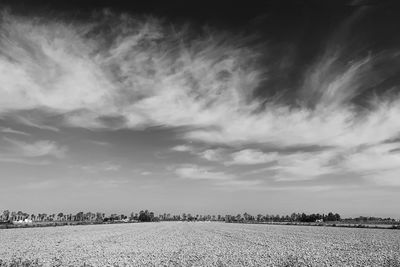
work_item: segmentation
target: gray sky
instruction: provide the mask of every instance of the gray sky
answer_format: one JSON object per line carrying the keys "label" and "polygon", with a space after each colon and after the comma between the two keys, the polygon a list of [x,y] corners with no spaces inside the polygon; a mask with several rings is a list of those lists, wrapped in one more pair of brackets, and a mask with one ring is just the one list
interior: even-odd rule
{"label": "gray sky", "polygon": [[[109,11],[94,12],[89,19],[78,20],[6,11],[1,12],[0,45],[0,209],[23,210],[29,212],[71,212],[84,211],[127,212],[147,209],[162,212],[220,213],[287,214],[294,212],[337,212],[345,216],[367,215],[400,217],[400,154],[399,133],[400,101],[397,78],[399,71],[399,40],[393,36],[395,15],[362,7],[340,12],[332,11],[331,17],[295,18],[292,25],[286,25],[276,17],[260,17],[249,22],[246,27],[238,28],[221,23],[206,23],[198,29],[189,18],[180,23],[167,18]],[[370,19],[381,21],[371,26]]]}

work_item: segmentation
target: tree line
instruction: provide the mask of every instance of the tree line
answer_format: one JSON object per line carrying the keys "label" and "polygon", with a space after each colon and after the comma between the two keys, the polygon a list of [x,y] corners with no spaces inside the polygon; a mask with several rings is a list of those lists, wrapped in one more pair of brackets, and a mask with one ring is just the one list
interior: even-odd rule
{"label": "tree line", "polygon": [[330,212],[327,214],[313,214],[297,213],[293,213],[290,215],[286,215],[282,216],[278,215],[266,215],[258,214],[257,216],[253,216],[245,212],[243,215],[239,214],[235,216],[229,215],[228,216],[227,220],[231,222],[255,222],[253,221],[260,222],[318,222],[316,221],[324,222],[341,221],[341,216],[337,213]]}
{"label": "tree line", "polygon": [[293,213],[289,215],[258,214],[254,216],[246,212],[242,214],[232,215],[204,215],[187,213],[177,214],[173,215],[169,213],[157,214],[156,216],[154,212],[147,210],[141,210],[138,212],[133,212],[128,215],[122,214],[113,214],[107,215],[101,212],[79,212],[75,214],[62,212],[50,214],[45,213],[31,214],[20,211],[17,212],[6,210],[0,213],[0,222],[50,222],[54,221],[75,222],[95,222],[99,223],[118,222],[146,222],[169,221],[213,221],[236,222],[256,222],[260,223],[265,222],[337,222],[350,222],[354,221],[359,222],[385,221],[390,222],[394,222],[397,220],[389,218],[369,217],[348,218],[342,219],[340,214],[331,212],[320,214]]}

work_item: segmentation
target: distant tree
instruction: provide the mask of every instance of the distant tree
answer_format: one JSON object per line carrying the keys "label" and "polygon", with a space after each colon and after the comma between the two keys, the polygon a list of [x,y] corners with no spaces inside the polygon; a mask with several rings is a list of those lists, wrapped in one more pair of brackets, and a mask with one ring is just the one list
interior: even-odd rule
{"label": "distant tree", "polygon": [[4,210],[3,212],[3,216],[4,220],[8,221],[10,216],[10,211],[8,210]]}
{"label": "distant tree", "polygon": [[93,213],[91,212],[86,212],[88,213],[84,214],[84,220],[87,221],[91,221],[93,217]]}
{"label": "distant tree", "polygon": [[98,222],[102,222],[105,216],[100,212],[97,212],[96,215],[96,221]]}
{"label": "distant tree", "polygon": [[84,219],[84,214],[81,210],[81,212],[78,212],[76,215],[76,219],[75,217],[76,221],[83,221]]}
{"label": "distant tree", "polygon": [[326,221],[335,221],[336,219],[333,213],[331,212],[330,211],[326,217]]}
{"label": "distant tree", "polygon": [[[143,211],[142,209],[139,213],[139,215],[138,220],[142,222],[150,222],[151,220],[150,214],[148,210]],[[154,217],[154,212],[153,215]]]}
{"label": "distant tree", "polygon": [[111,214],[110,217],[110,221],[113,221],[118,220],[118,215],[116,214]]}
{"label": "distant tree", "polygon": [[236,221],[241,221],[241,214],[237,214],[236,217]]}

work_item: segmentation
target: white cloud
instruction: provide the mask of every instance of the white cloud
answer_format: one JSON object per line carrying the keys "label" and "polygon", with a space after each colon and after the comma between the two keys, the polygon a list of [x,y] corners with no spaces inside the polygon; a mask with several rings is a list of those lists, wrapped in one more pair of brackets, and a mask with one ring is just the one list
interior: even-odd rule
{"label": "white cloud", "polygon": [[215,184],[220,187],[217,189],[228,190],[226,191],[247,190],[265,190],[266,188],[267,187],[263,186],[263,181],[261,180],[229,180],[225,181],[219,181]]}
{"label": "white cloud", "polygon": [[[97,29],[95,24],[81,25],[64,23],[59,21],[38,20],[34,22],[28,19],[3,14],[2,32],[7,33],[7,38],[0,39],[0,47],[7,54],[0,58],[0,70],[3,74],[0,79],[0,113],[12,110],[27,110],[37,108],[45,108],[66,116],[66,122],[75,126],[92,128],[107,127],[99,118],[103,116],[122,116],[127,119],[122,126],[135,128],[154,125],[179,126],[191,125],[206,126],[222,117],[221,113],[231,112],[243,103],[257,85],[259,71],[250,64],[257,54],[251,50],[243,48],[244,39],[233,38],[225,34],[214,34],[212,39],[205,36],[181,46],[176,45],[186,31],[164,27],[159,21],[153,20],[136,21],[136,26],[132,26],[132,18],[120,19],[120,27],[115,27],[112,40],[101,32],[89,39],[87,33]],[[111,44],[104,46],[102,43],[104,38],[108,38]],[[239,69],[242,65],[247,67]]]}
{"label": "white cloud", "polygon": [[52,179],[48,179],[50,180],[40,180],[30,181],[26,183],[21,185],[21,189],[36,190],[50,190],[60,186],[59,181]]}
{"label": "white cloud", "polygon": [[186,145],[178,145],[176,146],[171,148],[171,150],[179,152],[192,152],[193,150],[194,149],[190,146]]}
{"label": "white cloud", "polygon": [[29,165],[38,166],[42,166],[51,164],[52,163],[48,160],[38,159],[33,158],[35,159],[29,158],[30,159],[15,157],[8,155],[1,155],[0,153],[0,162],[8,163],[12,163]]}
{"label": "white cloud", "polygon": [[110,188],[118,188],[126,186],[129,184],[130,180],[124,177],[98,177],[98,179],[89,181],[90,186],[95,185],[109,189]]}
{"label": "white cloud", "polygon": [[346,170],[354,172],[370,179],[377,184],[386,185],[395,185],[400,186],[400,143],[390,143],[388,144],[384,144],[368,147],[348,154],[345,161],[343,161],[343,166]]}
{"label": "white cloud", "polygon": [[223,153],[224,149],[220,148],[214,149],[208,149],[201,151],[201,149],[200,148],[196,148],[188,145],[177,145],[179,146],[172,147],[171,150],[181,152],[188,152],[201,158],[205,159],[209,161],[221,161],[223,158]]}
{"label": "white cloud", "polygon": [[3,133],[17,134],[20,135],[29,136],[30,134],[26,132],[12,129],[13,128],[0,127],[0,131]]}
{"label": "white cloud", "polygon": [[[244,173],[246,175],[255,175],[257,176],[262,175],[267,177],[265,178],[272,178],[277,181],[311,180],[323,175],[335,173],[339,173],[343,171],[341,164],[342,162],[338,159],[341,155],[341,151],[334,149],[329,150],[312,152],[296,152],[285,154],[273,153],[272,161],[267,158],[262,162],[271,162],[272,164],[266,167],[251,170]],[[242,160],[246,163],[247,157]],[[255,161],[261,163],[261,161]]]}
{"label": "white cloud", "polygon": [[35,122],[35,119],[31,118],[27,118],[22,116],[16,116],[15,118],[17,122],[21,123],[21,124],[35,128],[56,132],[57,132],[61,131],[56,127],[43,124],[42,124],[39,122]]}
{"label": "white cloud", "polygon": [[106,172],[114,172],[120,170],[121,166],[121,165],[106,161],[107,162],[103,162],[85,165],[77,166],[79,168],[89,173]]}
{"label": "white cloud", "polygon": [[204,180],[230,180],[235,178],[233,175],[222,172],[219,172],[213,171],[209,168],[199,166],[195,165],[188,165],[180,167],[179,167],[175,169],[175,173],[180,177],[185,179]]}
{"label": "white cloud", "polygon": [[313,179],[319,176],[336,172],[340,173],[340,169],[336,166],[338,165],[332,162],[338,156],[338,151],[334,150],[327,150],[327,151],[307,153],[300,152],[281,156],[277,158],[278,164],[269,168],[269,170],[273,170],[277,173],[274,176],[275,179],[280,181],[287,180],[306,180]]}
{"label": "white cloud", "polygon": [[232,160],[225,163],[228,165],[249,165],[266,163],[274,161],[278,159],[278,153],[275,152],[265,153],[261,151],[252,149],[245,149],[231,154]]}
{"label": "white cloud", "polygon": [[223,149],[207,149],[207,150],[197,153],[197,155],[209,161],[221,161],[223,158],[223,154],[222,156]]}
{"label": "white cloud", "polygon": [[329,149],[324,151],[310,152],[298,152],[287,154],[278,154],[273,165],[249,171],[244,175],[265,175],[277,181],[311,180],[317,178],[322,175],[341,175],[345,174],[361,176],[379,185],[400,185],[400,143],[389,143],[370,146],[362,146],[357,148],[343,149]]}
{"label": "white cloud", "polygon": [[[328,53],[310,69],[298,96],[300,105],[293,107],[273,99],[252,99],[254,92],[267,77],[256,62],[259,56],[257,49],[246,46],[246,38],[239,38],[213,31],[188,43],[180,42],[187,31],[165,27],[156,19],[138,20],[131,18],[114,18],[120,26],[115,27],[112,38],[101,32],[96,35],[87,34],[94,30],[95,24],[70,24],[59,21],[38,20],[34,22],[24,18],[3,14],[2,31],[8,34],[0,38],[0,47],[6,54],[0,58],[0,114],[11,111],[44,108],[63,115],[67,124],[80,127],[91,128],[117,127],[136,128],[158,125],[169,127],[188,126],[190,130],[182,133],[187,139],[231,145],[272,143],[278,146],[311,145],[354,147],[365,144],[375,144],[397,136],[399,127],[400,98],[395,94],[390,101],[376,98],[374,106],[363,110],[358,109],[351,104],[351,100],[369,84],[368,72],[372,66],[386,57],[396,56],[388,53],[357,60],[348,65],[340,64],[340,53]],[[111,126],[106,123],[105,117],[122,118],[118,125]],[[104,46],[103,39],[109,39],[109,44]],[[25,120],[33,126],[42,126]]]}
{"label": "white cloud", "polygon": [[[362,58],[351,58],[347,64],[343,64],[341,52],[330,49],[312,66],[304,71],[305,80],[292,97],[296,100],[296,105],[290,105],[273,98],[253,98],[268,77],[268,65],[261,68],[258,61],[261,51],[248,45],[246,39],[211,31],[187,42],[188,30],[169,27],[154,19],[113,18],[117,26],[110,29],[111,34],[99,31],[99,24],[69,23],[61,21],[37,20],[2,14],[0,48],[3,52],[0,59],[0,115],[14,116],[21,124],[54,131],[60,130],[53,125],[48,125],[46,118],[34,119],[18,115],[19,111],[35,109],[47,110],[63,118],[59,124],[87,128],[121,128],[140,129],[152,126],[180,127],[183,138],[210,144],[222,144],[232,148],[249,145],[286,147],[302,145],[333,147],[331,151],[316,153],[294,153],[287,156],[247,149],[232,154],[232,161],[226,164],[254,164],[277,161],[277,166],[271,167],[277,174],[277,180],[304,179],[343,170],[370,177],[377,177],[384,173],[387,181],[398,182],[397,155],[384,149],[381,143],[398,137],[400,126],[400,96],[393,93],[387,98],[379,97],[368,99],[369,103],[363,108],[352,103],[355,97],[369,88],[372,82],[381,78],[370,74],[374,66],[386,59],[398,58],[398,52],[388,51]],[[66,150],[51,141],[41,141],[30,144],[17,141],[10,141],[26,157],[37,157],[47,155],[61,157]],[[198,179],[223,179],[227,174],[192,166],[177,169],[178,175]],[[186,151],[197,154],[207,160],[221,161],[221,154],[216,150],[195,151],[188,145],[175,146],[174,151]],[[361,146],[371,147],[365,150],[353,152]]]}
{"label": "white cloud", "polygon": [[8,138],[3,139],[12,145],[12,151],[17,155],[25,157],[35,157],[52,156],[58,158],[63,158],[67,150],[67,146],[59,146],[56,142],[47,140],[43,140],[30,143]]}
{"label": "white cloud", "polygon": [[94,144],[97,145],[102,146],[106,146],[110,145],[110,143],[101,141],[93,140],[88,140],[89,142]]}
{"label": "white cloud", "polygon": [[218,122],[219,126],[217,129],[199,129],[186,133],[185,138],[211,143],[232,145],[243,144],[272,144],[282,147],[304,145],[335,146],[344,148],[357,146],[365,144],[376,144],[389,139],[397,137],[400,124],[396,118],[400,113],[400,99],[390,102],[380,102],[377,107],[359,114],[354,111],[356,107],[344,106],[336,110],[326,109],[313,110],[305,108],[293,108],[281,106],[274,104],[266,108],[264,112],[256,114],[244,114],[236,113],[226,114],[225,118]]}

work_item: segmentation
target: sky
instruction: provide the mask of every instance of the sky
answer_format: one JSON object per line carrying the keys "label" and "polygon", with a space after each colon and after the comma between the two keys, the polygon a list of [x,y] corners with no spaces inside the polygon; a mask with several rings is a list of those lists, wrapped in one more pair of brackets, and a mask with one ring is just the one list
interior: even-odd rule
{"label": "sky", "polygon": [[293,212],[320,213],[337,212],[344,216],[378,216],[400,218],[400,72],[400,10],[387,2],[359,1],[340,1],[323,6],[315,1],[269,2],[265,7],[243,3],[237,5],[197,3],[190,6],[180,1],[158,4],[151,1],[137,5],[114,1],[85,1],[56,2],[52,1],[5,1],[0,6],[0,209],[20,210],[28,212],[62,212],[96,211],[129,213],[147,209],[160,213],[225,214],[289,214]]}

